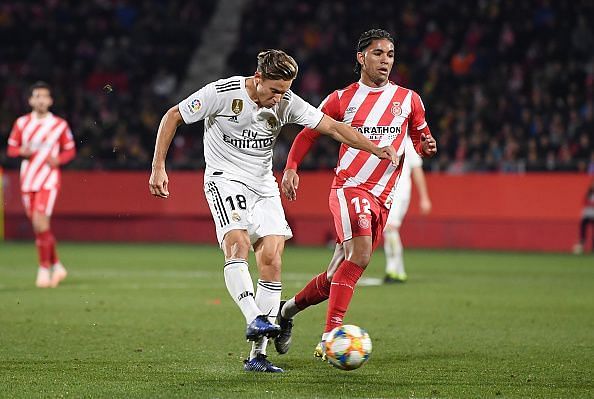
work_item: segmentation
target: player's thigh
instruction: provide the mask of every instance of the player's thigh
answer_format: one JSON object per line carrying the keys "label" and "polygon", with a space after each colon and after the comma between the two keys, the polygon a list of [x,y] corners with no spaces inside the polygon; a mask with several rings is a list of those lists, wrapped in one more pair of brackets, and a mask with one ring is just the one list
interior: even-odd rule
{"label": "player's thigh", "polygon": [[[251,213],[255,204],[255,200],[252,196],[252,193],[241,183],[223,179],[205,180],[204,187],[205,195],[212,215],[216,230],[217,240],[222,247],[223,240],[228,233],[234,230],[241,230],[249,233],[253,228],[253,224],[251,218]],[[243,237],[243,234],[237,233],[229,237],[234,238],[238,238]],[[233,245],[229,241],[226,245]]]}
{"label": "player's thigh", "polygon": [[260,197],[256,199],[252,214],[252,218],[254,229],[249,235],[253,244],[262,238],[269,236],[279,236],[286,240],[292,238],[293,234],[291,229],[287,221],[281,201],[280,196],[275,196],[271,197]]}
{"label": "player's thigh", "polygon": [[373,223],[378,217],[380,210],[380,206],[376,199],[371,194],[364,190],[352,188],[347,188],[343,189],[333,189],[330,194],[329,201],[329,206],[333,217],[338,240],[339,244],[358,236],[372,236],[373,232]]}
{"label": "player's thigh", "polygon": [[50,227],[50,221],[58,195],[58,189],[50,189],[48,190],[44,189],[30,194],[29,198],[30,206],[29,204],[30,216],[35,232],[42,232],[48,230]]}

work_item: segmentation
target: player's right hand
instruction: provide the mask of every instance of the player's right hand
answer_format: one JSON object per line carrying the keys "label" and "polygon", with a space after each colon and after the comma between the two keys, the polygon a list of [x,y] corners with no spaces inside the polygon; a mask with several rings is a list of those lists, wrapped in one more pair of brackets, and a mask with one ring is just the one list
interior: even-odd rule
{"label": "player's right hand", "polygon": [[162,198],[169,198],[168,183],[168,177],[166,172],[164,168],[153,168],[151,174],[149,181],[149,189],[152,195]]}
{"label": "player's right hand", "polygon": [[281,185],[283,193],[288,200],[292,201],[296,200],[296,192],[298,188],[299,182],[299,177],[295,169],[286,169],[283,175]]}
{"label": "player's right hand", "polygon": [[27,147],[21,147],[19,153],[19,155],[23,158],[28,159],[32,156],[34,151],[31,148]]}
{"label": "player's right hand", "polygon": [[381,159],[387,159],[391,161],[393,166],[398,166],[400,160],[398,156],[396,151],[392,145],[388,145],[390,146],[379,147],[376,156]]}

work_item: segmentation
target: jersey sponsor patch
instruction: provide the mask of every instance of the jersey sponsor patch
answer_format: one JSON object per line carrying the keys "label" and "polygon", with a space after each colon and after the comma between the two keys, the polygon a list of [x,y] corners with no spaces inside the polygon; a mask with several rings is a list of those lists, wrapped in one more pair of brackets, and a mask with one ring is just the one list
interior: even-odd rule
{"label": "jersey sponsor patch", "polygon": [[190,102],[188,104],[188,108],[190,113],[193,114],[197,112],[201,109],[202,105],[199,99],[195,98],[197,99],[194,99]]}

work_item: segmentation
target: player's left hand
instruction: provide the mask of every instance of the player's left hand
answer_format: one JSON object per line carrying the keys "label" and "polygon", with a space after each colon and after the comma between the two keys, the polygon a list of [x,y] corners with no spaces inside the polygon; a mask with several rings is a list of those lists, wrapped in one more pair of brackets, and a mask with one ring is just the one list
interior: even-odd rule
{"label": "player's left hand", "polygon": [[396,152],[396,151],[392,145],[388,145],[390,146],[379,147],[379,150],[376,156],[381,159],[386,159],[390,160],[395,167],[398,166],[399,162],[399,158]]}
{"label": "player's left hand", "polygon": [[421,140],[422,148],[423,152],[426,156],[431,157],[437,153],[437,146],[436,141],[433,137],[433,136],[422,133],[421,136]]}
{"label": "player's left hand", "polygon": [[59,159],[60,158],[51,156],[47,160],[47,164],[52,167],[58,167],[60,164]]}
{"label": "player's left hand", "polygon": [[169,198],[168,183],[168,177],[166,172],[164,168],[153,168],[149,181],[149,189],[152,195],[162,198]]}

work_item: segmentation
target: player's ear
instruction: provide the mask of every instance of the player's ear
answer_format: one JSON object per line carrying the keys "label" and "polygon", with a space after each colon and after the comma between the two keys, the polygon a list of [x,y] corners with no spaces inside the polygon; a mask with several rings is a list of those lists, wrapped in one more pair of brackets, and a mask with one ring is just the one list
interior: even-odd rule
{"label": "player's ear", "polygon": [[359,63],[362,67],[364,64],[364,53],[362,52],[357,52],[356,56],[358,64]]}
{"label": "player's ear", "polygon": [[261,72],[257,71],[254,74],[254,83],[256,84],[260,84],[262,80],[262,77]]}

